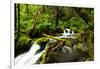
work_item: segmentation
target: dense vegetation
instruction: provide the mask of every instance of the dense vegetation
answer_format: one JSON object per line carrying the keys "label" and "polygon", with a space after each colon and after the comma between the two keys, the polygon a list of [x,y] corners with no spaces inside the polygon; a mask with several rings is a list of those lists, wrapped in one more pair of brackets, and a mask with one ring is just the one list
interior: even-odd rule
{"label": "dense vegetation", "polygon": [[[15,14],[15,30],[14,35],[15,33],[15,57],[24,52],[29,50],[31,46],[35,40],[40,39],[45,36],[42,35],[45,34],[52,36],[57,36],[61,35],[61,34],[65,28],[68,28],[74,31],[75,32],[77,48],[80,52],[80,53],[84,55],[83,59],[85,60],[83,61],[89,61],[94,60],[94,10],[93,8],[89,8],[73,7],[57,6],[38,5],[26,4],[15,4],[15,10],[14,8]],[[49,40],[44,38],[42,42],[41,40],[40,43],[41,45],[46,44],[46,42]],[[69,41],[67,41],[67,43],[70,47],[72,43]]]}

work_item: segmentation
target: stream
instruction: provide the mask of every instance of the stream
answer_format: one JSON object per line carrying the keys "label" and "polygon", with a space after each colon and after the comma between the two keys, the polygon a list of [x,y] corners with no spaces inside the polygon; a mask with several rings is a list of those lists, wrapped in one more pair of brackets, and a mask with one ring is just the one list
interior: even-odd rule
{"label": "stream", "polygon": [[[24,53],[20,55],[15,58],[15,64],[16,66],[25,65],[25,64],[30,65],[34,64],[38,61],[45,50],[45,49],[42,51],[38,53],[36,53],[37,51],[38,50],[42,47],[38,44],[36,43],[38,42],[34,42],[29,51]],[[76,50],[76,45],[73,45],[73,47],[65,46],[64,45],[61,49],[62,54],[59,56],[53,58],[57,61],[57,63],[66,62],[70,62],[77,61],[79,59],[78,54],[78,52]],[[65,39],[70,38],[75,39],[74,34],[74,33],[75,32],[71,31],[73,33],[70,33],[70,29],[65,29],[63,34],[62,32],[62,36],[55,37],[58,38],[64,38]],[[53,41],[51,38],[49,42],[52,41]]]}

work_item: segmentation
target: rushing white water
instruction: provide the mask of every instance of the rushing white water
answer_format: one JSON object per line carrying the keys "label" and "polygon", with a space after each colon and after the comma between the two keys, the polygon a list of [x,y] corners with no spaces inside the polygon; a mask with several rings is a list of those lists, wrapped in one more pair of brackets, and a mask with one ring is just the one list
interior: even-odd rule
{"label": "rushing white water", "polygon": [[36,62],[40,57],[42,54],[44,50],[41,52],[37,54],[35,54],[38,49],[40,49],[40,47],[35,41],[31,48],[28,52],[18,56],[18,57],[15,58],[15,65],[19,66],[20,65],[29,64],[30,65],[36,63]]}
{"label": "rushing white water", "polygon": [[62,49],[62,54],[56,57],[57,56],[54,56],[55,60],[59,63],[64,62],[71,62],[77,60],[78,60],[79,56],[78,57],[78,53],[73,47],[63,46]]}
{"label": "rushing white water", "polygon": [[[39,59],[44,51],[45,51],[45,49],[41,52],[36,54],[36,51],[40,49],[40,46],[35,42],[34,42],[29,51],[23,54],[22,54],[15,58],[15,64],[16,66],[25,65],[26,64],[31,65],[35,63],[36,63],[37,59],[38,61]],[[59,56],[60,57],[55,57],[56,61],[60,62],[71,61],[73,60],[73,56],[74,57],[77,55],[73,55],[76,53],[74,49],[73,47],[73,49],[67,46],[63,46],[62,49],[63,55]],[[73,30],[70,34],[70,29],[65,29],[63,34],[61,34],[63,35],[56,38],[76,38],[74,37],[74,33]],[[51,38],[49,42],[56,42],[56,40],[52,39]],[[66,33],[66,31],[67,31],[67,32]],[[47,42],[47,44],[48,44],[48,43]]]}
{"label": "rushing white water", "polygon": [[64,53],[68,52],[66,53],[72,53],[73,51],[70,47],[66,46],[62,47],[63,54]]}
{"label": "rushing white water", "polygon": [[75,36],[74,32],[69,29],[66,28],[62,34],[62,36],[58,36],[57,38],[75,38],[74,34]]}

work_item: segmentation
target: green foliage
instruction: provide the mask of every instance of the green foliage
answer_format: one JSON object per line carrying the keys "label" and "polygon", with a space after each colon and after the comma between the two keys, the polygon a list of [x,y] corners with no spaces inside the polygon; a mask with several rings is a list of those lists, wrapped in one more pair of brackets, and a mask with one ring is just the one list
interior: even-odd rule
{"label": "green foliage", "polygon": [[79,32],[84,30],[85,28],[85,24],[84,20],[79,17],[73,17],[69,20],[70,28],[71,29],[76,32]]}
{"label": "green foliage", "polygon": [[23,44],[27,44],[31,39],[27,36],[26,35],[22,35],[19,39],[19,41],[23,46]]}
{"label": "green foliage", "polygon": [[[26,48],[30,47],[33,42],[35,41],[39,42],[37,43],[43,46],[49,41],[49,38],[54,38],[55,40],[55,37],[61,35],[61,34],[65,28],[68,28],[74,31],[75,33],[77,48],[82,54],[85,54],[84,58],[85,60],[83,61],[86,61],[93,60],[94,56],[94,9],[92,8],[80,8],[59,6],[57,11],[56,7],[57,9],[57,6],[50,6],[40,5],[36,5],[28,4],[28,8],[27,9],[26,4],[20,4],[20,31],[18,31],[19,25],[18,26],[18,21],[16,21],[15,39],[15,43],[16,51],[17,55],[23,52],[18,50],[22,50],[25,51],[24,48]],[[69,39],[64,43],[68,46],[72,46],[73,42],[73,41]],[[16,13],[16,20],[18,20],[18,9],[18,4],[16,4],[16,8],[17,10],[15,11]],[[52,53],[51,51],[52,54],[50,55],[57,55],[57,53]],[[49,34],[44,37],[43,33],[44,34]],[[56,39],[61,41],[64,39]],[[27,11],[28,9],[28,13]],[[76,10],[77,9],[79,10]],[[44,60],[43,61],[44,63]]]}
{"label": "green foliage", "polygon": [[15,52],[15,57],[24,52],[25,51],[29,50],[30,46],[32,45],[31,41],[33,40],[29,38],[29,36],[22,34],[21,34],[19,38],[16,38],[15,43],[15,48],[16,54]]}

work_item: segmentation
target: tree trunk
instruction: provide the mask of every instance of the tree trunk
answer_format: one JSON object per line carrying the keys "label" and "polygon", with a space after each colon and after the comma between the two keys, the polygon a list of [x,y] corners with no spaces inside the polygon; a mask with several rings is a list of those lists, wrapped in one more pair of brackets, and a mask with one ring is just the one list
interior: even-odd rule
{"label": "tree trunk", "polygon": [[89,21],[88,15],[84,14],[86,13],[81,12],[81,8],[74,8],[74,9],[80,17],[84,20],[87,25],[88,23],[88,19]]}
{"label": "tree trunk", "polygon": [[14,13],[15,11],[14,16],[15,16],[14,19],[15,23],[14,21],[14,28],[16,32],[16,28],[17,20],[16,9],[16,4],[14,4]]}
{"label": "tree trunk", "polygon": [[59,7],[57,7],[59,6],[55,7],[55,20],[57,26],[59,23]]}
{"label": "tree trunk", "polygon": [[26,4],[26,12],[28,15],[28,4]]}
{"label": "tree trunk", "polygon": [[45,11],[45,5],[43,5],[43,9],[42,13],[46,12]]}
{"label": "tree trunk", "polygon": [[20,34],[20,4],[18,4],[18,38]]}

